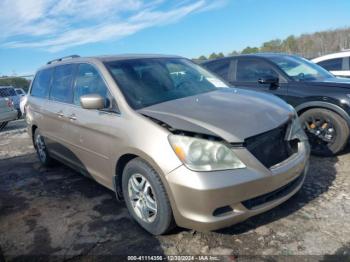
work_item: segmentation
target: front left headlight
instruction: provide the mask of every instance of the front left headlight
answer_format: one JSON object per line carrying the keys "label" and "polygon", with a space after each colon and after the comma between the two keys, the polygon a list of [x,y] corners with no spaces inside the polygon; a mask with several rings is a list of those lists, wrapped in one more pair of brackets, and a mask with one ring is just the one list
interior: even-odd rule
{"label": "front left headlight", "polygon": [[220,142],[213,141],[197,138],[185,136],[177,135],[169,135],[169,141],[174,151],[180,160],[190,169],[194,171],[211,171],[218,170],[237,169],[246,167],[238,158],[231,149],[224,144]]}
{"label": "front left headlight", "polygon": [[288,140],[298,139],[300,141],[307,141],[308,139],[307,135],[306,135],[302,126],[300,120],[298,116],[295,116],[292,122],[290,129],[289,135],[289,139]]}

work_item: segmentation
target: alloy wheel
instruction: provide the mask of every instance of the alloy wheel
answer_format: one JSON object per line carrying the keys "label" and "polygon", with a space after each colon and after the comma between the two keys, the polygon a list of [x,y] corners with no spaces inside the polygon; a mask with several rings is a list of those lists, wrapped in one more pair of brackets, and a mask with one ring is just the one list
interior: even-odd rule
{"label": "alloy wheel", "polygon": [[36,143],[36,147],[38,154],[39,157],[42,162],[45,162],[47,157],[46,152],[46,147],[43,139],[42,136],[38,135],[36,138],[35,145]]}
{"label": "alloy wheel", "polygon": [[157,213],[157,201],[152,187],[148,180],[144,176],[140,174],[134,174],[129,178],[128,185],[128,193],[131,204],[136,215],[143,221],[148,223],[152,223],[156,219]]}
{"label": "alloy wheel", "polygon": [[311,116],[306,119],[306,120],[304,124],[304,128],[309,139],[311,145],[315,151],[323,151],[328,150],[329,146],[333,144],[335,142],[337,133],[331,120],[320,116]]}

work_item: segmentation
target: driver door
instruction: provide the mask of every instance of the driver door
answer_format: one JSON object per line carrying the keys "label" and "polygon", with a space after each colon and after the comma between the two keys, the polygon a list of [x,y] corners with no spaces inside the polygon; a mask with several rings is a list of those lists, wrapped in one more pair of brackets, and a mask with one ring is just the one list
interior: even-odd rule
{"label": "driver door", "polygon": [[[116,103],[110,92],[106,83],[98,70],[93,65],[82,63],[77,65],[77,68],[73,85],[73,103],[69,110],[69,124],[66,125],[69,132],[69,139],[74,148],[77,157],[75,163],[82,173],[91,176],[100,183],[111,188],[112,175],[111,170],[115,170],[114,161],[111,161],[111,151],[117,151],[121,141],[121,136],[122,132],[120,130],[123,125],[123,120],[120,116]],[[105,99],[105,108],[100,110],[88,109],[81,108],[80,97],[88,94],[98,94]]]}

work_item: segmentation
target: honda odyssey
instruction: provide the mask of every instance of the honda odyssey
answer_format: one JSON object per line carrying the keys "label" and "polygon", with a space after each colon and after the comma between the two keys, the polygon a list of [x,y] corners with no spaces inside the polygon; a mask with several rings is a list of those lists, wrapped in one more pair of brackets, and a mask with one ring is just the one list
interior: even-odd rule
{"label": "honda odyssey", "polygon": [[83,58],[76,56],[62,58],[49,62],[37,72],[29,93],[26,108],[28,128],[40,161],[44,165],[50,165],[53,159],[61,161],[115,192],[118,200],[124,200],[131,216],[145,229],[154,235],[166,233],[175,225],[200,230],[213,230],[231,225],[277,206],[295,194],[302,186],[308,166],[309,150],[308,142],[294,109],[280,99],[271,95],[235,88],[230,88],[221,80],[201,67],[184,58],[173,56],[147,55],[127,55]]}

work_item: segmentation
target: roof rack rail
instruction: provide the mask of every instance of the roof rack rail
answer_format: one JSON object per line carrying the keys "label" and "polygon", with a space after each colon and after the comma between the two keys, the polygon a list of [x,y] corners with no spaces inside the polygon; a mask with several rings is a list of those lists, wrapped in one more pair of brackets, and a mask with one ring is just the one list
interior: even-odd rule
{"label": "roof rack rail", "polygon": [[78,55],[69,55],[71,56],[67,56],[52,60],[46,63],[49,64],[50,64],[58,62],[69,59],[77,58],[81,56]]}

